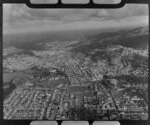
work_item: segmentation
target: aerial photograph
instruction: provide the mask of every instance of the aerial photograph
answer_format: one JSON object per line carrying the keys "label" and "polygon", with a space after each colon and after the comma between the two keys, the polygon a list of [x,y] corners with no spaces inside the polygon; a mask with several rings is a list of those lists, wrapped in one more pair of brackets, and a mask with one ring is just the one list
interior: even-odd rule
{"label": "aerial photograph", "polygon": [[148,120],[148,76],[149,72],[148,68],[149,48],[149,20],[148,5],[128,4],[121,8],[115,9],[42,9],[33,9],[28,7],[24,4],[4,4],[3,7],[3,119],[8,120],[87,120],[111,121],[114,120]]}

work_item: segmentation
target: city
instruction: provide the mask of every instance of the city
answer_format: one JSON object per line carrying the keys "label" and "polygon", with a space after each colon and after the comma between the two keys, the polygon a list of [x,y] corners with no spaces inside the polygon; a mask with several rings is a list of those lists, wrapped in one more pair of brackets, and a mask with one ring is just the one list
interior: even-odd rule
{"label": "city", "polygon": [[[109,120],[146,120],[148,117],[148,63],[142,62],[136,69],[133,65],[133,61],[123,59],[123,61],[119,58],[126,57],[137,57],[134,55],[148,59],[148,48],[139,50],[121,46],[122,45],[114,45],[107,48],[99,49],[102,54],[98,57],[97,61],[93,61],[91,57],[81,53],[73,53],[66,42],[63,47],[58,44],[52,51],[31,52],[25,53],[20,50],[16,50],[12,49],[11,55],[9,54],[8,50],[4,51],[3,69],[4,77],[3,75],[4,89],[4,93],[6,92],[4,99],[3,107],[4,119],[26,119],[31,120],[35,119],[42,120]],[[111,59],[105,59],[107,53],[110,54]],[[96,49],[89,52],[90,54],[95,52],[96,54],[97,50]],[[49,43],[49,47],[54,46],[53,43]],[[118,56],[111,56],[114,54]]]}

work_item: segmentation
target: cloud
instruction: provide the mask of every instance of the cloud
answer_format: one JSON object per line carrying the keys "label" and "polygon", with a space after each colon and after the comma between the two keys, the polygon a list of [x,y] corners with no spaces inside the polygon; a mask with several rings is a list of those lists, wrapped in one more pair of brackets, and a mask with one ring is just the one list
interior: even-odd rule
{"label": "cloud", "polygon": [[42,23],[38,21],[32,21],[25,24],[27,25],[22,26],[22,24],[20,23],[17,28],[4,28],[4,33],[14,33],[35,32],[52,31],[64,31],[77,30],[81,30],[98,29],[111,28],[128,27],[134,27],[139,26],[137,27],[146,26],[148,25],[148,16],[136,16],[134,17],[130,17],[123,19],[119,19],[115,21],[113,20],[103,20],[96,18],[92,20],[78,21],[68,23],[64,23],[60,21],[58,22],[53,21],[49,22],[49,21]]}
{"label": "cloud", "polygon": [[[144,22],[148,24],[148,20],[144,21],[140,18],[149,16],[148,15],[148,5],[138,5],[134,4],[130,5],[126,5],[122,8],[118,9],[32,9],[23,4],[12,4],[14,5],[8,4],[3,5],[4,11],[3,10],[4,19],[3,17],[4,23],[4,31],[15,30],[22,28],[22,30],[27,29],[31,29],[29,28],[35,29],[35,28],[39,29],[39,27],[40,27],[44,29],[47,25],[50,29],[54,30],[55,28],[68,26],[72,27],[69,29],[75,29],[81,25],[81,27],[83,27],[83,23],[85,23],[84,26],[88,24],[88,23],[94,26],[92,22],[95,22],[95,24],[99,23],[99,25],[104,23],[105,21],[105,24],[111,22],[116,23],[116,21],[120,21],[121,22],[126,21],[125,25],[126,24],[128,20],[126,19],[130,18],[136,22],[137,24],[141,23],[142,24]],[[140,19],[139,20],[135,21],[135,17]],[[142,22],[137,22],[140,20]],[[105,26],[110,26],[109,24]],[[89,27],[91,26],[86,26]]]}

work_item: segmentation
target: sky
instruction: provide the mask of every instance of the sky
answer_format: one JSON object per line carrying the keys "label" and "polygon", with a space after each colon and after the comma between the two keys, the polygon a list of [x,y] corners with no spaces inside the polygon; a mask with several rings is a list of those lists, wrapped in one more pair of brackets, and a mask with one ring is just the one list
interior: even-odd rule
{"label": "sky", "polygon": [[[147,26],[148,24],[148,5],[135,5],[137,4],[126,5],[123,7],[119,9],[33,9],[29,8],[24,4],[4,4],[3,7],[3,32],[4,34],[11,33],[19,33],[30,32],[57,31],[66,31],[71,30],[90,29],[105,28],[124,27],[129,26],[127,27],[136,26]],[[114,3],[115,3],[120,0],[110,0]],[[78,0],[84,2],[88,0]],[[70,0],[65,0],[68,1]]]}

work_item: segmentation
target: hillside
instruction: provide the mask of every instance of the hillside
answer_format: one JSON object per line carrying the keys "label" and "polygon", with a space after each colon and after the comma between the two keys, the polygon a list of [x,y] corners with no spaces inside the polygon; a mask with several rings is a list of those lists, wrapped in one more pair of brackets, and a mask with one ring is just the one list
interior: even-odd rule
{"label": "hillside", "polygon": [[107,32],[94,35],[87,37],[83,40],[82,39],[81,43],[76,45],[77,46],[73,48],[74,53],[75,52],[84,51],[103,48],[107,46],[107,47],[111,45],[121,45],[125,47],[128,47],[136,49],[145,49],[148,45],[148,28],[140,27],[141,28],[137,28],[128,30],[122,30],[114,32]]}

